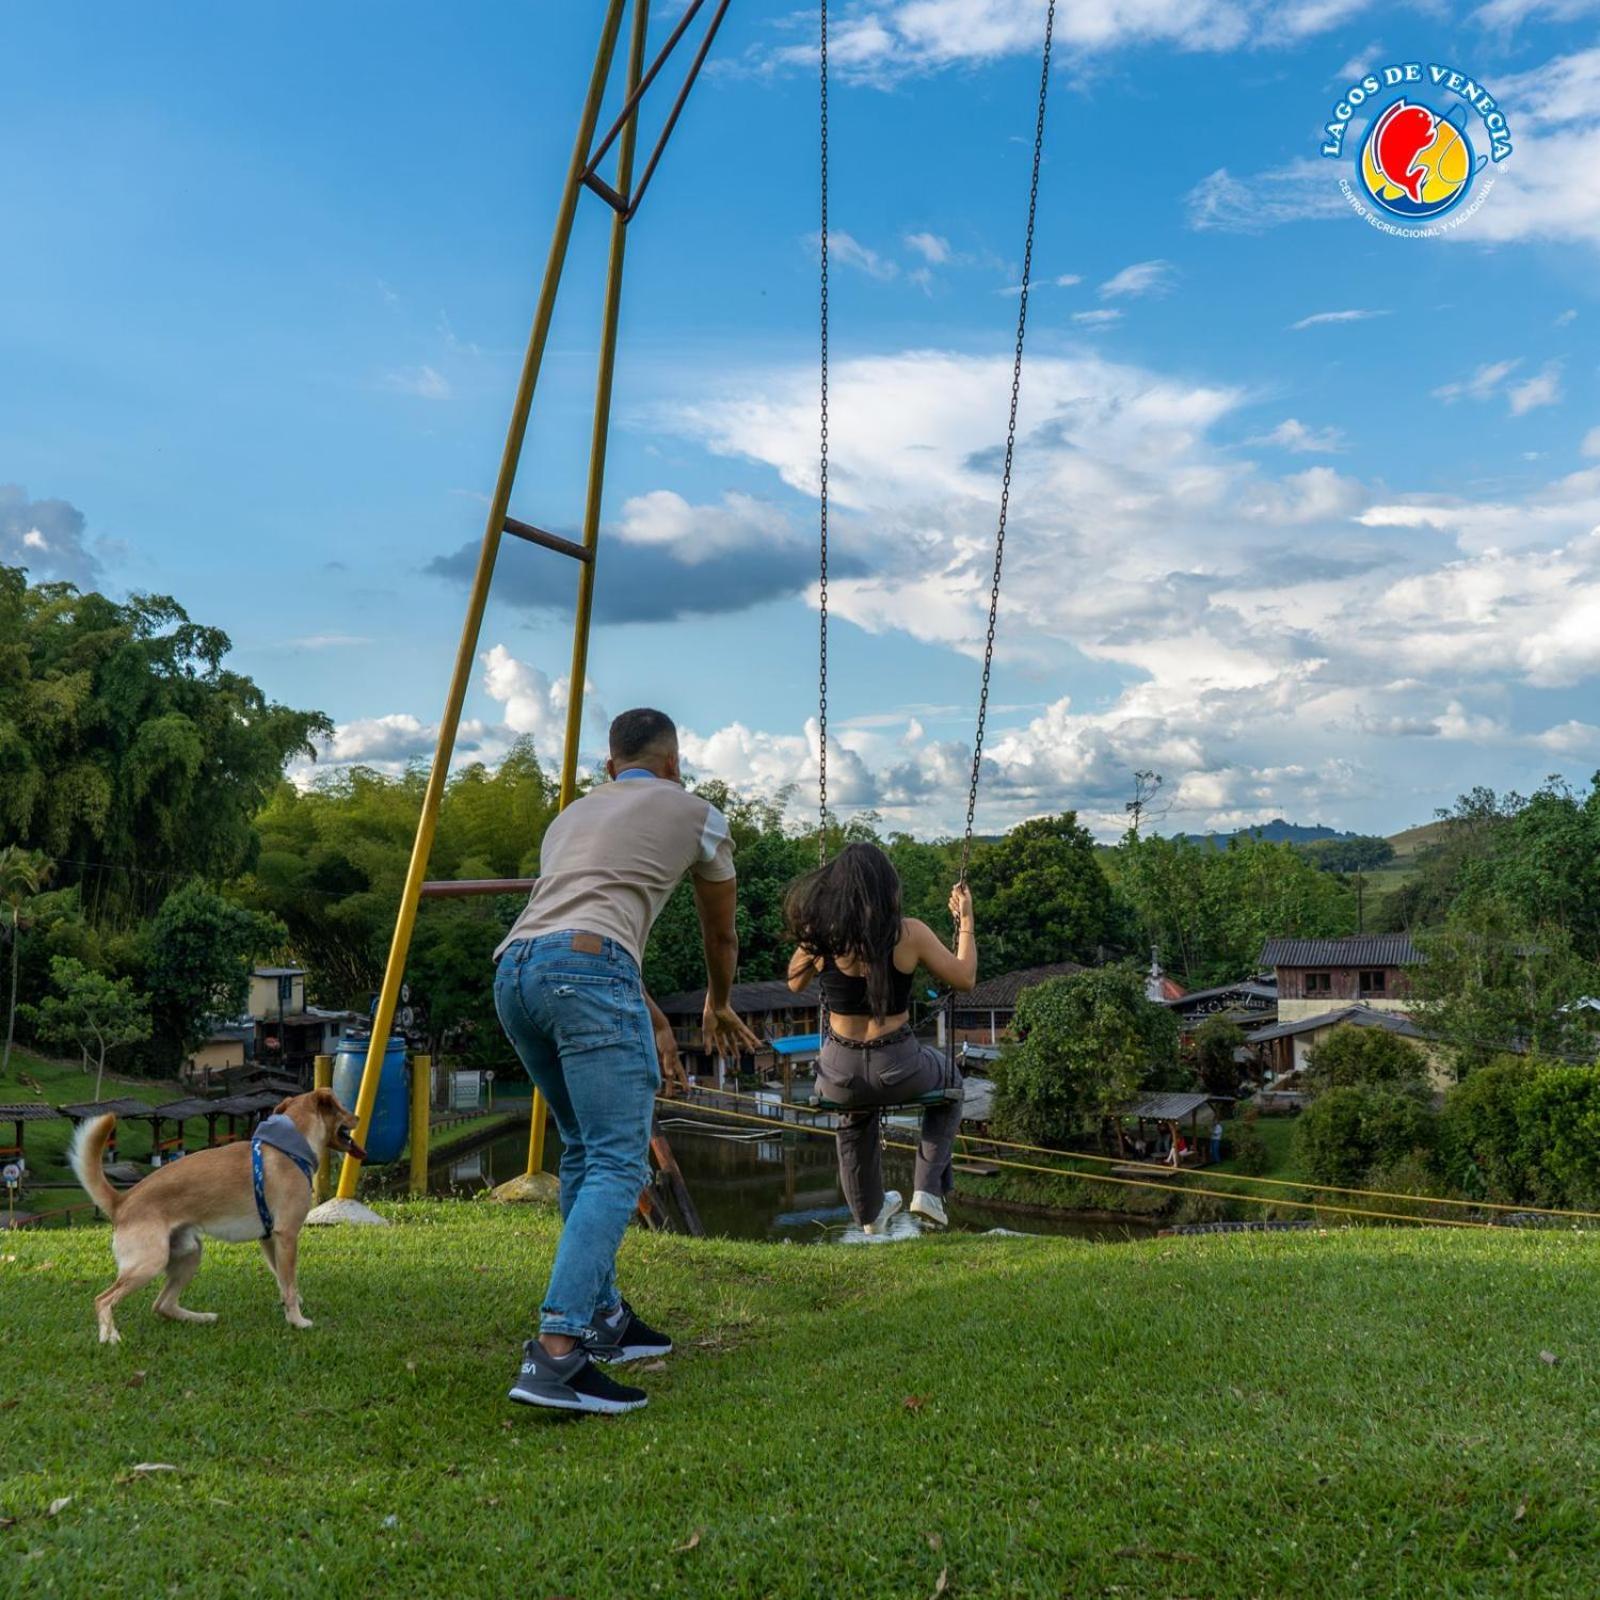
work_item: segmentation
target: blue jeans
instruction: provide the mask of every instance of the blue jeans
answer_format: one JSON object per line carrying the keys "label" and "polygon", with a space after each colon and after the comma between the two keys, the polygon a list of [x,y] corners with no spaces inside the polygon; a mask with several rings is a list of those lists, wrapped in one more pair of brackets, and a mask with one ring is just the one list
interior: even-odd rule
{"label": "blue jeans", "polygon": [[606,938],[595,955],[573,949],[574,933],[564,932],[513,943],[502,956],[494,984],[498,1016],[529,1076],[546,1098],[563,1140],[560,1177],[563,1228],[541,1314],[540,1331],[580,1337],[621,1301],[615,1283],[615,1256],[648,1175],[648,1145],[661,1073],[637,964],[621,946]]}

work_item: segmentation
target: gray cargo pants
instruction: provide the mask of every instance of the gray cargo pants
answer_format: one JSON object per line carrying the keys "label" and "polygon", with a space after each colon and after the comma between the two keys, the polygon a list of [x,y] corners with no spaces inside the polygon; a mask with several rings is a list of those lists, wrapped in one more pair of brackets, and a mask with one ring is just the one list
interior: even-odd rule
{"label": "gray cargo pants", "polygon": [[953,1188],[952,1153],[961,1122],[961,1075],[941,1050],[921,1042],[909,1030],[864,1047],[827,1034],[819,1058],[819,1089],[828,1100],[853,1108],[843,1114],[837,1136],[841,1188],[857,1224],[873,1222],[881,1210],[884,1199],[878,1110],[942,1089],[956,1098],[924,1108],[915,1158],[914,1188],[943,1198]]}

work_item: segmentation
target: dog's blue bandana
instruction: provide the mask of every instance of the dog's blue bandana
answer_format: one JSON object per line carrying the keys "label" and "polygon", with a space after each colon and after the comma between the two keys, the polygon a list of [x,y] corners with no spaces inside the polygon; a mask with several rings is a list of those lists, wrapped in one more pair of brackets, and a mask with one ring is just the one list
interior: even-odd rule
{"label": "dog's blue bandana", "polygon": [[308,1141],[287,1115],[275,1114],[258,1125],[251,1137],[251,1166],[254,1200],[264,1231],[263,1238],[270,1238],[273,1233],[273,1219],[265,1197],[264,1184],[263,1146],[268,1146],[287,1156],[300,1169],[310,1185],[313,1179],[317,1163]]}

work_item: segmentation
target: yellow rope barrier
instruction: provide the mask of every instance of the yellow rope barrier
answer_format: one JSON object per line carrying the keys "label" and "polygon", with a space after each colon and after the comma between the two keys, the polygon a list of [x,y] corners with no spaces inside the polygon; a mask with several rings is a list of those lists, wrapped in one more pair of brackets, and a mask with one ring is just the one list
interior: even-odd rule
{"label": "yellow rope barrier", "polygon": [[[991,1157],[993,1164],[1004,1168],[1090,1182],[1265,1204],[1283,1203],[1322,1213],[1370,1218],[1422,1225],[1435,1225],[1471,1229],[1488,1229],[1492,1223],[1467,1219],[1425,1217],[1303,1200],[1284,1200],[1280,1197],[1245,1194],[1234,1191],[1215,1190],[1196,1185],[1163,1183],[1152,1180],[1117,1177],[1109,1174],[1078,1172]],[[713,1114],[772,1128],[774,1119],[726,1109],[700,1106]],[[833,1138],[834,1130],[784,1121],[778,1127]],[[885,1141],[886,1148],[915,1153],[916,1146],[898,1141]],[[681,1107],[684,1102],[657,1095],[659,1104]],[[1436,1203],[1425,1197],[1403,1197],[1421,1205]],[[1074,1158],[1070,1152],[1047,1152],[1069,1160]]]}
{"label": "yellow rope barrier", "polygon": [[[1418,1195],[1237,1173],[1222,1174],[1228,1183],[1257,1184],[1323,1194],[1337,1194],[1359,1198],[1382,1199],[1462,1209],[1600,1222],[1600,1212]],[[961,1135],[962,1139],[986,1146],[1077,1161],[1120,1166],[1148,1165],[1153,1173],[1165,1170],[1164,1166],[1085,1152],[1065,1151],[998,1139],[988,1135]],[[775,1105],[782,1109],[817,1115],[820,1108],[782,1101],[773,1102],[727,1090],[707,1091],[752,1104]],[[1271,1200],[1307,1205],[1311,1202],[1292,1202],[1287,1196],[1267,1196]],[[1257,1197],[1235,1192],[1230,1198],[1253,1199]],[[890,1110],[915,1108],[885,1107]]]}

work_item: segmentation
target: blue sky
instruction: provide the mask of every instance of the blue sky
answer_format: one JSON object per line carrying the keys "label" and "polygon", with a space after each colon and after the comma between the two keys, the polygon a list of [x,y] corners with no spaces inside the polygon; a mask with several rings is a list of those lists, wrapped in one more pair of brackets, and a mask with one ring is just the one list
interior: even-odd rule
{"label": "blue sky", "polygon": [[[1593,333],[1600,320],[1600,4],[1511,0],[1455,11],[1332,0],[1085,0],[1060,7],[984,826],[1068,806],[1113,831],[1137,767],[1163,772],[1171,827],[1226,826],[1279,815],[1383,832],[1421,820],[1471,782],[1527,788],[1554,770],[1583,781],[1600,763],[1600,403]],[[463,610],[460,551],[477,542],[602,7],[567,5],[34,6],[9,17],[6,156],[0,174],[0,558],[112,591],[167,591],[234,638],[237,662],[282,701],[325,709],[340,725],[326,762],[400,762],[428,754]],[[1043,6],[1014,0],[868,0],[834,7],[833,315],[837,567],[832,707],[842,799],[928,833],[960,819],[998,481]],[[608,713],[647,700],[676,714],[696,768],[765,791],[814,781],[815,12],[738,0],[631,234],[585,753]],[[1369,65],[1414,59],[1462,66],[1500,96],[1517,146],[1478,211],[1445,239],[1389,239],[1349,212],[1318,132],[1341,89]],[[492,757],[522,731],[558,758],[573,572],[562,559],[516,546],[503,553],[462,753]],[[513,511],[567,531],[579,521],[607,212],[583,206]]]}

